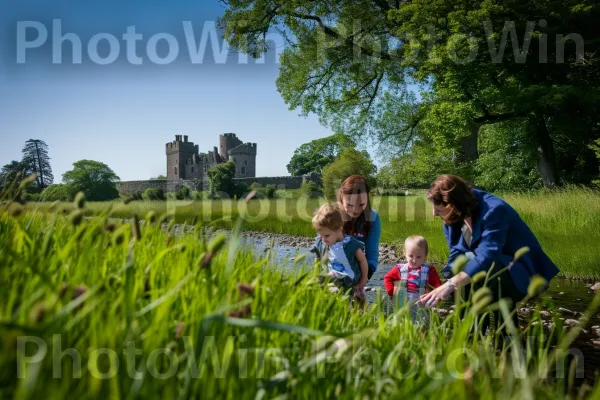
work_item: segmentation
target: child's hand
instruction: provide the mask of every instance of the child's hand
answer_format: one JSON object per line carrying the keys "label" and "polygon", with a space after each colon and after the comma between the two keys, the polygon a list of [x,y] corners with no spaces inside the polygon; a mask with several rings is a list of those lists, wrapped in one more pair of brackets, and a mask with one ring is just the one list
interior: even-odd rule
{"label": "child's hand", "polygon": [[395,286],[393,291],[393,295],[395,296],[398,295],[399,291],[400,291],[400,287],[396,286]]}
{"label": "child's hand", "polygon": [[353,290],[353,294],[355,298],[357,298],[360,302],[364,302],[366,300],[366,296],[364,290],[364,286],[362,287],[358,287],[360,286],[356,285]]}

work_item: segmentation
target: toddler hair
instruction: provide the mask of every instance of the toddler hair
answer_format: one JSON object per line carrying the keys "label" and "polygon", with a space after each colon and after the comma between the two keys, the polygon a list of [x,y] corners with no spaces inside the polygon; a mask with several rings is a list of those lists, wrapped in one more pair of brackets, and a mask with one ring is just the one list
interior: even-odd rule
{"label": "toddler hair", "polygon": [[337,204],[325,203],[313,214],[312,224],[315,229],[326,228],[335,231],[340,229],[343,225],[343,218],[341,210]]}
{"label": "toddler hair", "polygon": [[404,254],[406,254],[406,248],[411,245],[415,245],[425,251],[425,257],[427,257],[428,253],[428,243],[426,239],[422,236],[416,235],[414,235],[409,237],[405,240],[404,247]]}

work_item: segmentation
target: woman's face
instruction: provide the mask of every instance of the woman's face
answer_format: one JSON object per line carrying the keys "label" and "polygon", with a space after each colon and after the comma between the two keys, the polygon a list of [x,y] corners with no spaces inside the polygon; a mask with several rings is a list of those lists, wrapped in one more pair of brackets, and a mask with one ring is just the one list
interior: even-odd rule
{"label": "woman's face", "polygon": [[442,204],[436,205],[438,204],[432,203],[433,209],[433,216],[438,216],[444,219],[444,217],[448,214],[449,210],[447,207]]}
{"label": "woman's face", "polygon": [[352,218],[357,218],[363,213],[367,206],[368,202],[368,195],[365,193],[361,193],[357,194],[343,195],[342,198],[342,204],[343,208],[348,215]]}

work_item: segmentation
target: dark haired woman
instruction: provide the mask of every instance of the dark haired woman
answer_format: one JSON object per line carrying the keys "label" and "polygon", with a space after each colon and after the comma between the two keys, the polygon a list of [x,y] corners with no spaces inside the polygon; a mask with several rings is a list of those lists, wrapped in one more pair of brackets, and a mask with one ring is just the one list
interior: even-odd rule
{"label": "dark haired woman", "polygon": [[380,218],[377,212],[371,208],[369,197],[370,189],[365,178],[360,175],[352,175],[345,179],[337,193],[337,200],[339,205],[346,213],[343,230],[345,234],[352,236],[365,244],[365,253],[369,267],[368,276],[369,280],[378,267],[379,253],[379,246],[381,231],[381,223]]}
{"label": "dark haired woman", "polygon": [[[433,306],[450,295],[454,290],[470,283],[473,276],[480,271],[487,271],[495,264],[491,276],[511,263],[517,250],[523,247],[529,247],[529,252],[520,257],[516,263],[486,285],[492,290],[493,297],[492,302],[496,302],[501,298],[511,299],[511,311],[515,309],[517,303],[525,297],[531,278],[535,275],[540,275],[548,281],[558,274],[559,270],[546,254],[531,230],[512,207],[501,199],[486,192],[472,188],[464,179],[454,175],[441,175],[431,186],[427,196],[433,207],[433,214],[442,218],[444,234],[447,240],[450,251],[448,265],[451,265],[458,255],[465,254],[470,258],[462,271],[446,281],[446,283],[421,297],[420,302],[429,306]],[[482,286],[483,282],[476,282],[474,290]],[[513,322],[517,322],[516,313],[513,313]],[[496,322],[501,316],[496,311]],[[490,323],[486,321],[483,328]]]}

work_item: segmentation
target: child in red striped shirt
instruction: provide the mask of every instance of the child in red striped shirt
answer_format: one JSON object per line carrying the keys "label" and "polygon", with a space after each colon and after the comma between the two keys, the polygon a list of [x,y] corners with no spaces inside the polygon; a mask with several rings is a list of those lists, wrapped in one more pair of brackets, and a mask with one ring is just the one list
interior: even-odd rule
{"label": "child in red striped shirt", "polygon": [[[384,285],[389,296],[399,295],[403,297],[400,302],[408,301],[411,305],[411,312],[414,322],[417,314],[416,302],[420,296],[432,289],[441,286],[441,282],[435,268],[426,263],[428,251],[428,244],[425,238],[421,236],[410,236],[405,240],[404,247],[404,253],[408,263],[395,265],[384,277]],[[395,284],[400,281],[400,285]]]}

